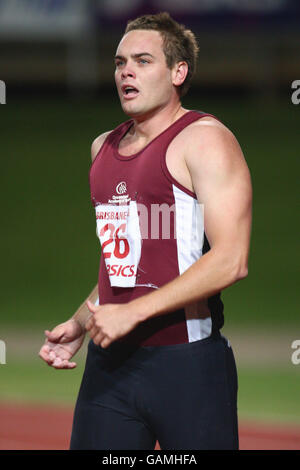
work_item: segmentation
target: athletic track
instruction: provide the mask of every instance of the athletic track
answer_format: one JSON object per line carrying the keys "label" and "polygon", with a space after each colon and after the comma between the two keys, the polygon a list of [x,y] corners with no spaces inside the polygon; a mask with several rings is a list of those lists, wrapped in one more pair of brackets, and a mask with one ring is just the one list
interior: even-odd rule
{"label": "athletic track", "polygon": [[[72,422],[72,417],[73,409],[50,406],[24,406],[12,404],[6,404],[0,403],[0,450],[61,450],[68,449]],[[268,425],[241,422],[239,427],[240,439],[240,450],[300,450],[300,426]],[[159,450],[158,443],[155,448]]]}

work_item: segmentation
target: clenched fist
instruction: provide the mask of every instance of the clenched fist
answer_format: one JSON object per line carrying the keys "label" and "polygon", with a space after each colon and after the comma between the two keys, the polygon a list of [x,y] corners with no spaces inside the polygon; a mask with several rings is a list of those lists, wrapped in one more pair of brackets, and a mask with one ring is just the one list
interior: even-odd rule
{"label": "clenched fist", "polygon": [[104,348],[108,347],[112,342],[124,336],[134,329],[138,325],[139,321],[136,315],[130,306],[130,304],[106,304],[102,306],[96,306],[91,302],[87,300],[86,304],[91,314],[86,323],[85,327],[93,341],[95,345],[99,345]]}

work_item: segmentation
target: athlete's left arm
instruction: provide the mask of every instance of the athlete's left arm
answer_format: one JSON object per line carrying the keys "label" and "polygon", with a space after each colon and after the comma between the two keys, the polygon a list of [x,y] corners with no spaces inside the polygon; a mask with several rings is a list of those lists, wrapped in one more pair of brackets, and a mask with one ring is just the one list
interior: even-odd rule
{"label": "athlete's left arm", "polygon": [[199,122],[197,125],[187,128],[185,158],[195,192],[199,203],[204,205],[204,227],[211,249],[180,276],[152,293],[132,301],[131,305],[139,311],[143,320],[175,310],[195,301],[208,297],[231,285],[247,276],[252,214],[252,191],[250,173],[241,149],[234,135],[224,126],[214,121]]}
{"label": "athlete's left arm", "polygon": [[187,167],[191,176],[193,187],[199,203],[204,205],[204,222],[205,232],[210,245],[210,250],[194,263],[182,274],[160,288],[126,304],[116,305],[107,304],[101,307],[89,306],[94,315],[89,321],[87,327],[95,343],[105,348],[113,341],[126,334],[137,326],[140,322],[176,310],[196,301],[209,297],[247,276],[252,214],[252,193],[250,173],[239,145],[233,134],[223,125],[214,121],[199,122],[185,129],[185,143],[184,155]]}

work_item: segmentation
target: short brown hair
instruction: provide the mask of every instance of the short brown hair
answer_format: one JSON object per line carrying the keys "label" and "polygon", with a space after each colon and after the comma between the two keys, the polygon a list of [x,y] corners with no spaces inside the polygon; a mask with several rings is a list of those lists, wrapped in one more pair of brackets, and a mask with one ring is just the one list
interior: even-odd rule
{"label": "short brown hair", "polygon": [[199,48],[195,36],[192,31],[186,29],[184,25],[178,23],[166,12],[153,15],[144,15],[132,20],[128,21],[125,34],[133,30],[153,30],[157,31],[161,34],[163,41],[163,48],[168,68],[172,68],[176,62],[185,61],[188,65],[188,73],[184,82],[179,88],[179,92],[180,96],[184,96],[188,90],[196,68],[197,56]]}

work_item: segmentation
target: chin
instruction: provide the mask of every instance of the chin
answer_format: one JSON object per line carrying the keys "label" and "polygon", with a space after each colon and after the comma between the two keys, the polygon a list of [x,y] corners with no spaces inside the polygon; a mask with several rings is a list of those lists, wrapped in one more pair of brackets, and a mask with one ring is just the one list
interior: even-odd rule
{"label": "chin", "polygon": [[137,106],[137,103],[123,103],[122,106],[123,112],[127,115],[132,118],[145,118],[149,117],[159,109],[159,106],[154,106],[145,108],[141,106]]}
{"label": "chin", "polygon": [[126,114],[130,117],[133,117],[142,115],[146,113],[146,111],[134,106],[132,106],[128,103],[125,103],[125,106],[123,103],[122,108],[123,110],[125,114]]}

